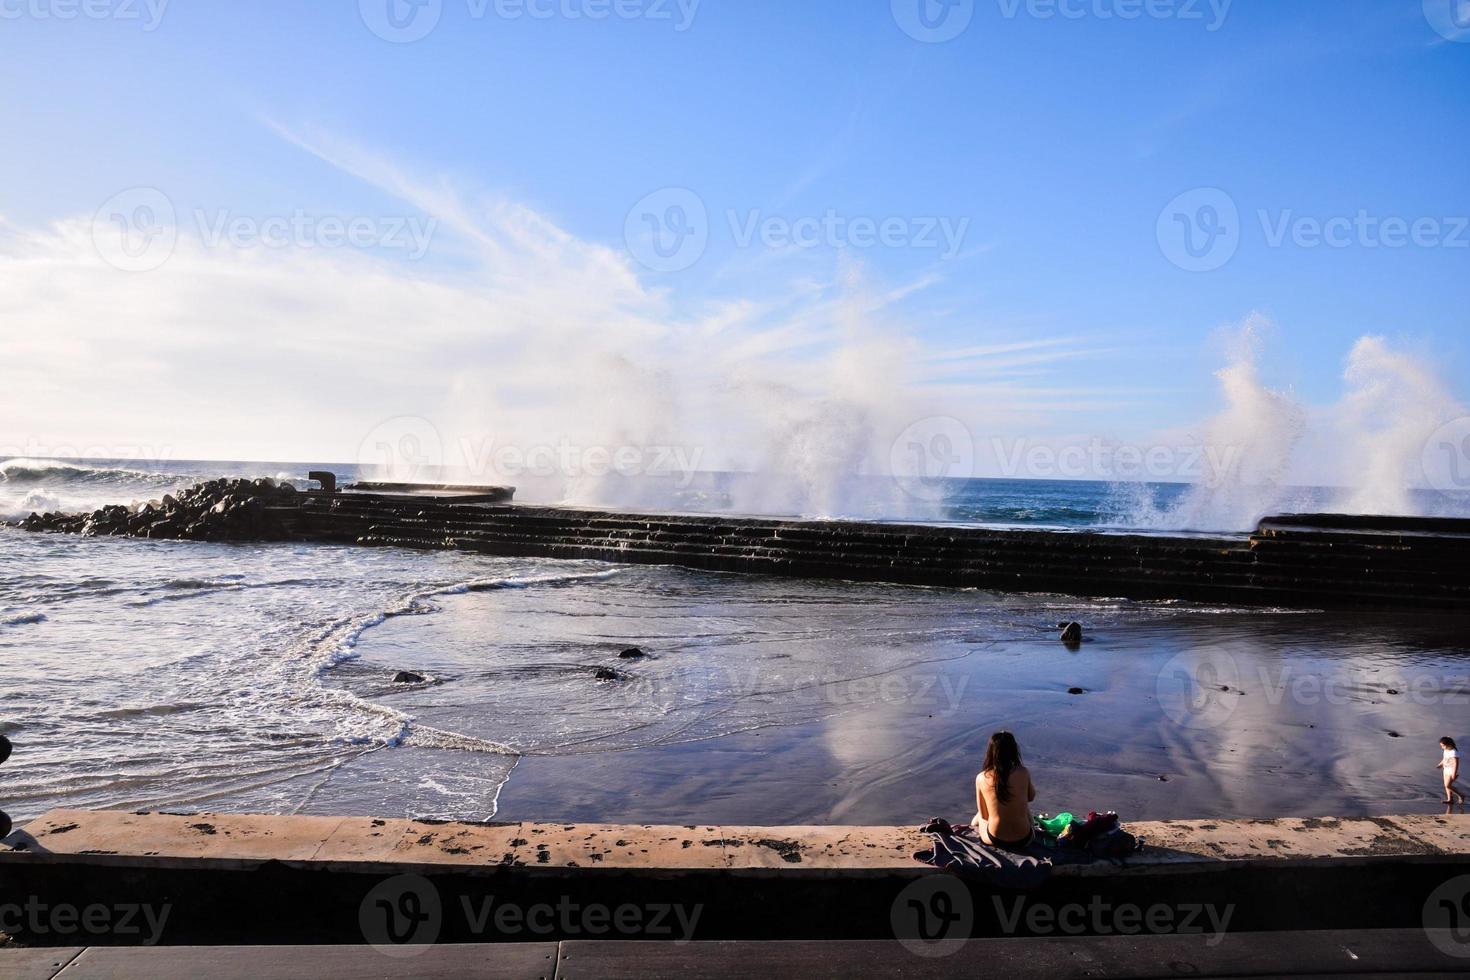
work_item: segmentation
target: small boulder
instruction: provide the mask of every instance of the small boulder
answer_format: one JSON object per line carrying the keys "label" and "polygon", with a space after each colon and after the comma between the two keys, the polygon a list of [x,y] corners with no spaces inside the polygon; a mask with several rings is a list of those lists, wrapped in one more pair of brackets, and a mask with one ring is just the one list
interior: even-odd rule
{"label": "small boulder", "polygon": [[407,684],[422,683],[425,679],[423,675],[413,672],[405,670],[401,670],[396,673],[393,679],[393,683],[400,684]]}
{"label": "small boulder", "polygon": [[635,647],[626,649],[622,651],[618,655],[620,659],[639,659],[644,658],[648,655],[640,649]]}
{"label": "small boulder", "polygon": [[619,680],[623,676],[617,671],[608,667],[598,667],[593,671],[593,676],[598,680]]}
{"label": "small boulder", "polygon": [[1063,627],[1060,638],[1063,643],[1070,645],[1076,645],[1082,643],[1082,628],[1079,622],[1070,622]]}

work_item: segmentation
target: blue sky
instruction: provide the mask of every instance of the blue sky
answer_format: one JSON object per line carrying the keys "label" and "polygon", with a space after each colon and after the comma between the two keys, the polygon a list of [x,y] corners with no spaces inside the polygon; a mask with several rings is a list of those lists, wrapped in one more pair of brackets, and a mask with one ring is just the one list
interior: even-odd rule
{"label": "blue sky", "polygon": [[[89,17],[62,0],[6,0],[0,7],[1,215],[6,235],[4,443],[37,446],[167,444],[176,455],[346,458],[379,420],[403,413],[458,430],[536,428],[531,419],[606,413],[592,391],[607,360],[650,358],[643,378],[688,374],[694,392],[662,396],[618,427],[620,438],[645,438],[675,415],[746,463],[708,390],[769,371],[787,392],[818,401],[872,387],[872,363],[904,358],[903,382],[927,407],[981,430],[1038,439],[1147,439],[1193,426],[1221,409],[1222,331],[1258,312],[1268,320],[1259,377],[1314,411],[1341,402],[1348,351],[1367,334],[1434,365],[1454,400],[1470,401],[1470,229],[1469,33],[1436,29],[1420,0],[1082,2],[963,1],[948,15],[971,18],[957,37],[937,44],[905,33],[903,4],[624,0],[623,13],[592,20],[598,0],[558,0],[516,17],[468,0],[441,0],[418,12],[438,19],[423,39],[395,44],[369,29],[389,1],[225,4],[96,1]],[[123,271],[66,253],[113,194],[138,187],[160,190],[174,209],[180,243],[161,269]],[[324,233],[314,226],[276,250],[196,242],[214,219],[242,219],[244,240],[268,217],[301,214],[435,227],[420,256],[395,245],[302,249]],[[694,193],[709,239],[695,261],[650,269],[635,205],[666,187]],[[1205,272],[1179,268],[1169,204],[1185,194],[1187,220],[1224,198],[1239,214]],[[1362,216],[1338,247],[1314,243],[1311,222]],[[810,247],[790,244],[784,221],[837,219]],[[1382,245],[1382,220],[1418,221],[1419,244]],[[862,248],[851,222],[889,223],[890,242]],[[852,329],[872,357],[844,358]],[[465,317],[484,314],[493,325],[467,332]],[[558,378],[576,394],[547,395]],[[667,219],[667,194],[648,213]]]}

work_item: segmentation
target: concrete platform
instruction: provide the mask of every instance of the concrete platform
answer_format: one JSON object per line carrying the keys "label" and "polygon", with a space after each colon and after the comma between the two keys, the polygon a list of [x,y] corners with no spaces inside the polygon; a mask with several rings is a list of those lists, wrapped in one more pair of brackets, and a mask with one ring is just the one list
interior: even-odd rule
{"label": "concrete platform", "polygon": [[[114,865],[144,868],[195,867],[248,870],[267,862],[344,870],[420,871],[531,868],[542,872],[588,870],[670,874],[696,870],[833,872],[839,874],[925,871],[911,856],[929,842],[917,827],[776,826],[772,827],[433,822],[386,818],[147,813],[58,809],[46,813],[7,838],[0,864],[19,862]],[[1403,815],[1388,817],[1165,821],[1128,823],[1126,827],[1148,845],[1122,867],[1108,862],[1056,867],[1057,875],[1076,876],[1262,864],[1268,866],[1328,860],[1336,864],[1377,859],[1470,861],[1470,815]]]}
{"label": "concrete platform", "polygon": [[[928,910],[965,909],[940,937],[1007,937],[1055,933],[1058,917],[1076,913],[1081,933],[1118,932],[1124,915],[1157,914],[1162,931],[1230,933],[1288,929],[1419,928],[1438,897],[1470,900],[1470,816],[1174,821],[1128,824],[1148,845],[1125,863],[1062,865],[1026,893],[937,871],[911,857],[929,841],[913,827],[784,827],[446,823],[361,817],[305,817],[55,810],[10,836],[0,855],[0,905],[34,903],[39,915],[5,927],[29,945],[80,945],[579,941],[615,937],[627,940],[864,940],[905,935]],[[60,928],[54,910],[98,908],[95,929]],[[1084,912],[1100,906],[1109,910],[1105,922]]]}
{"label": "concrete platform", "polygon": [[1351,932],[1292,932],[1243,935],[1213,946],[1200,936],[1142,936],[980,940],[948,943],[922,956],[895,941],[827,942],[648,943],[606,941],[424,947],[411,957],[391,958],[369,947],[316,946],[93,948],[48,951],[0,949],[0,976],[17,980],[290,980],[310,976],[356,980],[410,976],[427,980],[458,978],[524,978],[528,980],[576,980],[580,978],[717,978],[759,976],[829,978],[860,976],[938,978],[988,976],[1002,969],[1011,980],[1269,976],[1462,977],[1470,961],[1445,951],[1421,930],[1371,930]]}

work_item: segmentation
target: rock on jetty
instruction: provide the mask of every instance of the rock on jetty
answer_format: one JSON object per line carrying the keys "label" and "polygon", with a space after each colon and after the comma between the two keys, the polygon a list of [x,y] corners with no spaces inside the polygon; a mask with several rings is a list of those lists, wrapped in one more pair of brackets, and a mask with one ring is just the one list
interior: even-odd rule
{"label": "rock on jetty", "polygon": [[204,541],[246,541],[281,540],[289,537],[278,515],[271,510],[274,503],[294,507],[298,492],[293,485],[262,478],[207,481],[173,495],[142,503],[108,506],[87,514],[33,513],[18,524],[25,530],[75,533],[85,536],[123,536]]}

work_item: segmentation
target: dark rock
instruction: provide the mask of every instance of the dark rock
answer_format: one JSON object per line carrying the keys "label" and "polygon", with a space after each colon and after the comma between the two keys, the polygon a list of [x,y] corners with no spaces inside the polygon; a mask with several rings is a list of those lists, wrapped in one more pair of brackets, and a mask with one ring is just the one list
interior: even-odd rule
{"label": "dark rock", "polygon": [[1060,637],[1063,643],[1071,645],[1081,644],[1082,640],[1082,628],[1079,622],[1070,622],[1064,626]]}
{"label": "dark rock", "polygon": [[407,684],[421,683],[425,680],[424,676],[414,672],[404,670],[396,672],[392,683]]}
{"label": "dark rock", "polygon": [[648,655],[638,648],[630,648],[624,650],[619,653],[619,658],[624,659],[641,659]]}
{"label": "dark rock", "polygon": [[12,754],[13,748],[12,744],[6,736],[0,734],[0,764],[3,764]]}
{"label": "dark rock", "polygon": [[168,519],[153,524],[147,531],[147,537],[151,539],[176,539],[180,537],[184,529],[178,521],[173,519]]}
{"label": "dark rock", "polygon": [[207,541],[279,540],[291,538],[278,515],[272,512],[267,503],[282,494],[295,495],[295,488],[285,489],[266,477],[259,480],[211,480],[166,496],[160,500],[128,505],[109,505],[87,514],[35,514],[18,523],[27,530],[77,533],[86,536],[130,535],[137,537]]}
{"label": "dark rock", "polygon": [[1078,687],[1072,687],[1067,690],[1070,695],[1079,695],[1087,693],[1085,689]]}
{"label": "dark rock", "polygon": [[598,680],[618,680],[622,679],[624,675],[612,668],[608,667],[598,667],[593,671],[593,676]]}

